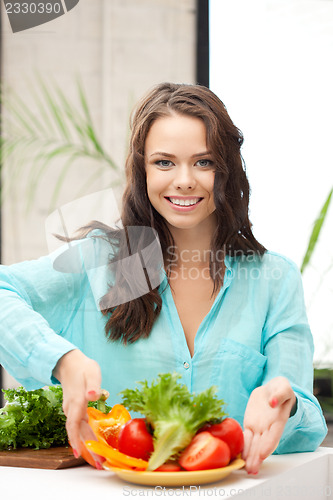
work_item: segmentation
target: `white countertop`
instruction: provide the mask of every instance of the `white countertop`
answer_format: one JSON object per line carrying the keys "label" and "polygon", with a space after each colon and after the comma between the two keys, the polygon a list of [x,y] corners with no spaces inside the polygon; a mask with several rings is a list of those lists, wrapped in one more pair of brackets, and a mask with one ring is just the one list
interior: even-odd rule
{"label": "white countertop", "polygon": [[266,460],[257,476],[249,476],[244,469],[233,472],[226,478],[218,482],[202,486],[172,487],[148,487],[122,482],[114,473],[106,471],[99,471],[87,465],[73,468],[57,470],[49,470],[7,467],[0,467],[0,499],[5,500],[39,499],[56,500],[115,500],[129,498],[212,498],[265,499],[274,500],[278,499],[321,500],[333,499],[333,448],[319,448],[316,452],[284,455],[273,455]]}

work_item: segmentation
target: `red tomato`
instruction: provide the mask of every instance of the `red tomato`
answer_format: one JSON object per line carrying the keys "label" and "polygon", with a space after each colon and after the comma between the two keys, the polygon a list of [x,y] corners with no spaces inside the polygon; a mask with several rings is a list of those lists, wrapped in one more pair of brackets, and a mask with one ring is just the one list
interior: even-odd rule
{"label": "red tomato", "polygon": [[151,453],[153,452],[154,448],[152,435],[148,432],[144,418],[134,418],[136,419],[129,420],[121,429],[118,440],[118,447],[119,451],[132,457],[148,460]]}
{"label": "red tomato", "polygon": [[179,460],[179,464],[185,469],[190,471],[195,470],[201,470],[219,468],[228,465],[230,461],[230,451],[228,445],[223,441],[214,437],[211,433],[204,431],[194,436],[191,442],[185,450],[181,454]]}
{"label": "red tomato", "polygon": [[155,470],[155,471],[160,472],[177,472],[181,470],[181,469],[180,465],[175,462],[166,462],[156,469]]}
{"label": "red tomato", "polygon": [[220,439],[226,443],[230,447],[231,460],[235,458],[238,454],[242,452],[244,445],[244,438],[243,431],[239,423],[234,419],[229,417],[224,419],[221,423],[211,425],[210,427],[206,429],[209,432],[214,436]]}

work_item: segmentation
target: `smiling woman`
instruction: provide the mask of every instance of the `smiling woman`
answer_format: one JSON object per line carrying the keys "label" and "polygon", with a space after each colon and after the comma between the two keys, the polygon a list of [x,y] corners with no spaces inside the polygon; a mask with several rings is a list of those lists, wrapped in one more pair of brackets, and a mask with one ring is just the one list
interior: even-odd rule
{"label": "smiling woman", "polygon": [[[54,269],[54,256],[0,268],[0,337],[1,359],[8,371],[29,388],[52,383],[62,383],[68,435],[77,456],[81,451],[81,440],[94,439],[87,424],[86,408],[88,399],[98,399],[101,385],[110,393],[109,405],[118,404],[121,390],[132,389],[138,379],[150,382],[160,374],[178,373],[189,390],[198,394],[215,384],[218,397],[226,403],[229,415],[244,427],[244,456],[247,472],[257,473],[263,460],[272,452],[284,453],[314,450],[321,442],[326,432],[325,422],[318,402],[312,393],[312,365],[313,345],[304,305],[300,274],[295,264],[285,257],[265,249],[253,235],[248,214],[249,186],[241,154],[242,135],[229,116],[223,103],[207,88],[196,85],[163,83],[153,88],[137,105],[132,120],[132,132],[126,167],[127,181],[119,227],[111,228],[97,222],[87,224],[71,247],[77,250],[76,272]],[[158,239],[160,262],[152,257],[151,246]],[[133,288],[141,293],[128,298]]]}

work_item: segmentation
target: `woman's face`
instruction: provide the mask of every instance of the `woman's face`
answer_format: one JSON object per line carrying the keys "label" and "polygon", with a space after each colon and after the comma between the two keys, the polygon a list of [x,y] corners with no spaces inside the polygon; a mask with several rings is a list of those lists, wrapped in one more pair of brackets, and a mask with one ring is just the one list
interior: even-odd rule
{"label": "woman's face", "polygon": [[171,227],[186,229],[191,229],[207,223],[207,219],[215,220],[215,208],[213,192],[215,170],[211,152],[207,149],[206,138],[206,130],[203,120],[198,118],[179,114],[174,114],[169,116],[158,118],[151,127],[148,133],[145,144],[145,160],[148,197],[152,205]]}

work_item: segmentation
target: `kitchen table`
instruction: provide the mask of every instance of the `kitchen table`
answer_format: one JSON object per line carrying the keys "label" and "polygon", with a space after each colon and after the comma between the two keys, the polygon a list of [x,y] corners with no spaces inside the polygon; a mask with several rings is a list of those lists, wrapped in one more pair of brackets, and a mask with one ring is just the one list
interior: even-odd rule
{"label": "kitchen table", "polygon": [[99,471],[87,465],[65,469],[55,470],[49,470],[9,467],[0,466],[0,498],[4,500],[15,500],[27,498],[37,500],[43,499],[52,500],[110,500],[142,498],[212,498],[263,499],[276,500],[286,499],[309,500],[322,500],[333,499],[333,448],[320,447],[316,452],[282,455],[273,455],[266,460],[257,476],[249,476],[244,469],[232,472],[228,477],[218,482],[200,486],[195,485],[183,487],[147,487],[124,482],[111,471]]}

